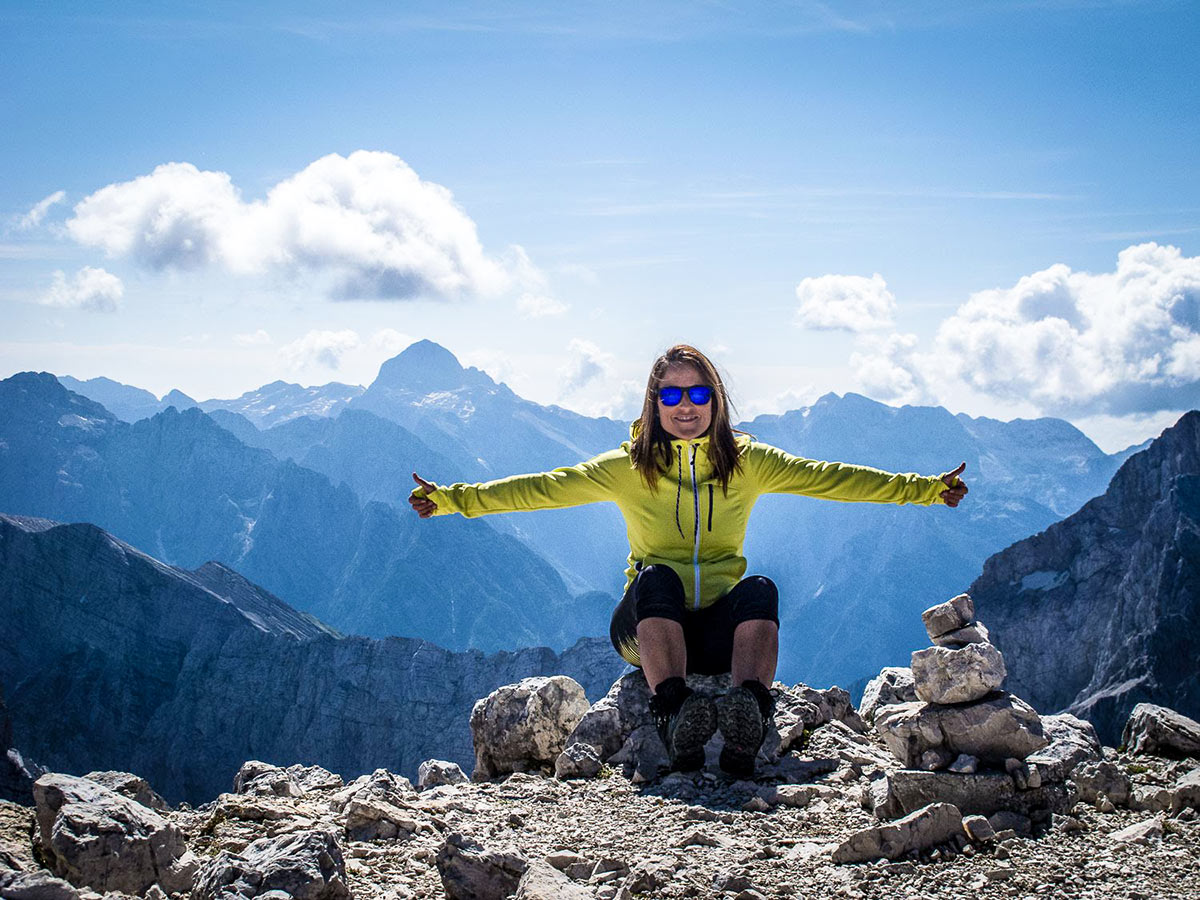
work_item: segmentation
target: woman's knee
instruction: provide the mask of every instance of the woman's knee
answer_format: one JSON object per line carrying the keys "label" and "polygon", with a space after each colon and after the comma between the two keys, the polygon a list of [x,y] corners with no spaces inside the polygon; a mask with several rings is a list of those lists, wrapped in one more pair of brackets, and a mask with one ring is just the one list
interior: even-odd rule
{"label": "woman's knee", "polygon": [[735,617],[737,622],[756,620],[769,620],[778,624],[778,588],[772,580],[766,576],[756,575],[747,577],[739,583],[731,594],[736,593],[737,603]]}
{"label": "woman's knee", "polygon": [[633,586],[636,608],[637,620],[656,617],[666,618],[682,622],[686,600],[682,580],[672,567],[661,564],[654,564],[641,569],[635,579]]}

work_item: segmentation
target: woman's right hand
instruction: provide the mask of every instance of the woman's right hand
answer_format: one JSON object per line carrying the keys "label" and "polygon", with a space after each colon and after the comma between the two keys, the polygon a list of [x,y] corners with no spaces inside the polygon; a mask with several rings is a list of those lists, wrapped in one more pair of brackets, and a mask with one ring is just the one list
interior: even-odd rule
{"label": "woman's right hand", "polygon": [[421,519],[428,518],[432,516],[437,508],[436,504],[426,496],[436,490],[436,486],[426,481],[413,472],[412,477],[419,487],[424,491],[424,495],[415,493],[410,495],[409,500],[411,506]]}

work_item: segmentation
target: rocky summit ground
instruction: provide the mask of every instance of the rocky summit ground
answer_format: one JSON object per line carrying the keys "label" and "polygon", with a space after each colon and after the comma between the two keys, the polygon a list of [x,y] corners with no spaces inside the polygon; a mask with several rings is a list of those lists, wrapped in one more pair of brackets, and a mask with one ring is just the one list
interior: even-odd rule
{"label": "rocky summit ground", "polygon": [[[310,768],[288,779],[258,779],[201,807],[162,811],[161,816],[178,827],[203,872],[223,852],[244,855],[254,840],[318,831],[333,834],[343,871],[292,893],[298,897],[345,896],[334,881],[342,880],[350,895],[361,899],[447,897],[443,878],[455,852],[503,897],[503,875],[536,864],[545,877],[525,880],[521,895],[528,898],[735,897],[744,900],[762,897],[1184,898],[1200,894],[1200,822],[1194,809],[1152,815],[1099,802],[1109,812],[1081,802],[1035,837],[1001,832],[994,839],[973,844],[959,841],[892,861],[838,865],[831,854],[853,832],[879,824],[861,805],[862,780],[852,765],[845,765],[804,785],[729,781],[711,772],[669,776],[638,785],[607,769],[594,779],[558,780],[547,774],[516,773],[498,781],[441,785],[419,792],[382,770],[344,787],[338,777]],[[37,866],[31,841],[34,810],[5,802],[0,808],[0,868],[31,871]],[[1131,775],[1135,786],[1167,786],[1198,763],[1108,752],[1106,756]],[[4,897],[65,897],[43,885],[40,892],[1,889]],[[459,896],[488,896],[488,889],[458,883]],[[1144,822],[1146,834],[1123,840],[1120,833]],[[98,900],[102,892],[81,888],[81,900]],[[143,895],[163,900],[157,885]],[[207,896],[198,881],[192,896]]]}

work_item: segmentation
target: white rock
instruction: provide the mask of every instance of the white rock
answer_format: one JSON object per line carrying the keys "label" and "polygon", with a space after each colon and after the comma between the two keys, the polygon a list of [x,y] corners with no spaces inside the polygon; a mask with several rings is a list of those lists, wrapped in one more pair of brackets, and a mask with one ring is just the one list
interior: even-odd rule
{"label": "white rock", "polygon": [[957,596],[946,602],[926,609],[922,614],[922,618],[931,639],[966,626],[974,620],[974,604],[970,596],[964,593]]}
{"label": "white rock", "polygon": [[992,644],[975,643],[958,648],[935,647],[913,652],[911,660],[915,688],[918,698],[930,703],[953,704],[977,700],[1000,688],[1007,674],[1002,655]]}

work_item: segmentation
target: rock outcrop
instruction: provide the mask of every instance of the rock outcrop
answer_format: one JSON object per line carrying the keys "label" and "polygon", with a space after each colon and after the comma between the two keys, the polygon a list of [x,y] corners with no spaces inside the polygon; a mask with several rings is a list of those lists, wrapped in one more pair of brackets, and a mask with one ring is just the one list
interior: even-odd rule
{"label": "rock outcrop", "polygon": [[383,766],[415,778],[419,763],[436,756],[470,767],[474,757],[467,715],[477,698],[524,677],[566,673],[600,697],[625,666],[606,639],[584,641],[560,655],[544,648],[486,655],[477,651],[455,653],[418,640],[343,637],[223,567],[208,565],[197,573],[166,566],[91,525],[69,525],[0,515],[0,617],[4,622],[0,674],[13,729],[11,746],[52,769],[75,771],[131,770],[143,775],[170,801],[201,802],[226,788],[248,754],[275,765],[315,762],[350,779]]}
{"label": "rock outcrop", "polygon": [[1107,491],[1064,520],[990,558],[969,591],[1005,653],[1010,670],[1009,687],[1043,713],[1067,711],[1092,722],[1105,743],[1118,743],[1121,727],[1136,703],[1163,704],[1189,717],[1200,717],[1200,683],[1195,676],[1195,660],[1200,657],[1200,440],[1200,412],[1192,410],[1144,450],[1130,457],[1113,477]]}
{"label": "rock outcrop", "polygon": [[[198,807],[156,812],[91,780],[51,774],[41,784],[72,798],[60,804],[49,830],[53,847],[82,832],[76,823],[107,823],[97,839],[82,847],[69,882],[40,867],[31,842],[48,833],[44,824],[33,830],[35,811],[0,801],[0,891],[7,900],[91,900],[112,889],[164,900],[170,890],[197,900],[326,900],[457,897],[538,900],[620,900],[640,896],[677,900],[689,897],[972,896],[1185,896],[1200,871],[1200,763],[1104,749],[1103,763],[1078,765],[1073,776],[1126,802],[1081,790],[1060,813],[1038,816],[1007,809],[976,816],[937,798],[884,823],[862,808],[858,796],[894,764],[875,732],[857,730],[855,716],[825,717],[841,708],[840,694],[787,688],[791,714],[809,719],[789,751],[802,764],[835,747],[831,768],[761,766],[752,780],[729,781],[713,770],[653,777],[638,785],[613,765],[599,777],[562,779],[520,771],[502,778],[413,789],[406,779],[382,769],[348,783],[318,766],[279,767],[252,759],[238,768],[236,790]],[[168,872],[193,859],[192,880],[172,883],[159,871],[153,884],[139,889],[150,836]],[[1079,736],[1081,729],[1069,720],[1054,722],[1046,732]],[[136,792],[142,787],[119,773],[97,773]],[[908,772],[918,780],[946,778],[945,772]],[[1126,777],[1124,796],[1112,778]],[[35,813],[45,822],[52,802]],[[38,846],[44,860],[59,859]]]}

